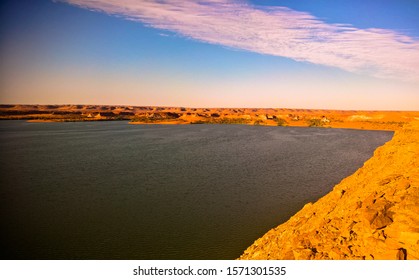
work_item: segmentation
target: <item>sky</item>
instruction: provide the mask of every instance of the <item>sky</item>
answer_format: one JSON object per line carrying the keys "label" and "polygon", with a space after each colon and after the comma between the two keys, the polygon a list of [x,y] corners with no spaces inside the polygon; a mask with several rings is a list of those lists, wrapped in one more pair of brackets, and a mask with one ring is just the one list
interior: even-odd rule
{"label": "sky", "polygon": [[3,0],[0,4],[0,104],[84,104],[204,107],[291,108],[362,110],[419,110],[419,6],[419,1],[414,0],[153,0]]}

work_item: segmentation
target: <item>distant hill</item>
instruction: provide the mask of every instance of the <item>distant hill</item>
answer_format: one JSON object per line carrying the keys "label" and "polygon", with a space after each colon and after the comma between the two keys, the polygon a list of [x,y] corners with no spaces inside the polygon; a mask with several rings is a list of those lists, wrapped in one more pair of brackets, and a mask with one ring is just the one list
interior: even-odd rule
{"label": "distant hill", "polygon": [[237,124],[283,126],[304,126],[363,129],[395,130],[412,121],[419,120],[419,112],[393,111],[356,111],[304,109],[268,108],[196,108],[174,107],[144,106],[87,105],[12,105],[2,104],[0,108],[0,119],[7,119],[11,120],[22,119],[34,122],[94,121],[126,120],[133,124],[203,124],[207,123],[218,124]]}

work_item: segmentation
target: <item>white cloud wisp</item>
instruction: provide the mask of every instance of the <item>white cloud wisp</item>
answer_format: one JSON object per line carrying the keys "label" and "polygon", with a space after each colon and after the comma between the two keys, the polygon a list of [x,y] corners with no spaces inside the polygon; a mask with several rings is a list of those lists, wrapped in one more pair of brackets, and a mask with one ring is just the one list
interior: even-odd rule
{"label": "white cloud wisp", "polygon": [[359,73],[381,78],[395,79],[405,81],[419,81],[419,40],[410,37],[391,30],[383,29],[359,29],[349,25],[333,24],[328,24],[305,12],[299,12],[283,7],[277,7],[259,8],[242,1],[226,0],[71,0],[59,0],[78,6],[92,10],[104,12],[108,14],[121,16],[127,19],[144,23],[155,28],[171,31],[186,37],[205,42],[258,53],[289,58],[296,60],[340,68],[352,72]]}

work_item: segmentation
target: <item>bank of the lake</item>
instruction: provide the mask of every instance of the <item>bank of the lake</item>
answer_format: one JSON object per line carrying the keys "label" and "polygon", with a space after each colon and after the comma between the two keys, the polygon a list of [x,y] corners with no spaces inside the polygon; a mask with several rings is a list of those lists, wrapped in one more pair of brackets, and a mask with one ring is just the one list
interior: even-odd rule
{"label": "bank of the lake", "polygon": [[414,122],[395,132],[392,140],[376,150],[373,157],[366,162],[363,167],[334,187],[331,192],[314,203],[308,203],[297,213],[286,222],[272,229],[256,241],[241,255],[241,259],[381,259],[389,260],[398,259],[419,260],[419,122]]}

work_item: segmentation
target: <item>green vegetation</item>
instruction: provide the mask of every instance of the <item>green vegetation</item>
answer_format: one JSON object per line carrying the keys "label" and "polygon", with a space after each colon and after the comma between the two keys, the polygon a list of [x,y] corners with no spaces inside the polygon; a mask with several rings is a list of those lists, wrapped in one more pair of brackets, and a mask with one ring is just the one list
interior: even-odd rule
{"label": "green vegetation", "polygon": [[257,120],[252,124],[255,125],[264,125],[267,123],[265,121],[261,120]]}
{"label": "green vegetation", "polygon": [[286,126],[288,125],[287,121],[281,118],[278,118],[274,121],[276,121],[278,126]]}
{"label": "green vegetation", "polygon": [[368,123],[381,125],[390,126],[399,127],[403,127],[404,125],[408,123],[408,122],[386,121],[380,121],[382,122],[376,121],[366,120],[361,122]]}
{"label": "green vegetation", "polygon": [[219,124],[248,124],[249,122],[249,120],[241,118],[212,118],[210,121],[210,123]]}
{"label": "green vegetation", "polygon": [[406,122],[400,122],[392,121],[388,121],[383,123],[386,123],[384,124],[399,126],[397,127],[402,127],[406,124],[408,123]]}
{"label": "green vegetation", "polygon": [[131,122],[137,122],[152,123],[156,121],[145,116],[136,116],[132,118]]}
{"label": "green vegetation", "polygon": [[208,124],[211,122],[199,120],[198,121],[194,121],[189,124]]}
{"label": "green vegetation", "polygon": [[307,123],[309,127],[322,127],[324,124],[321,119],[314,118],[314,119],[307,120]]}
{"label": "green vegetation", "polygon": [[210,118],[210,119],[194,121],[195,122],[191,122],[191,124],[248,124],[250,121],[246,119],[240,118]]}

